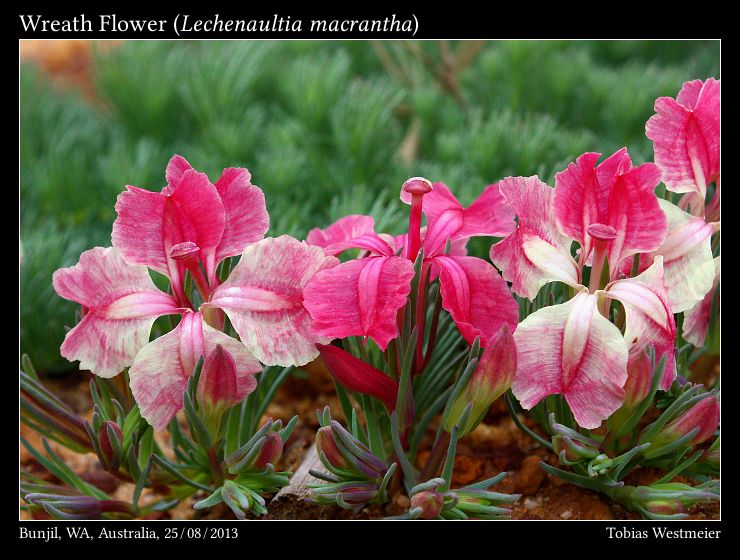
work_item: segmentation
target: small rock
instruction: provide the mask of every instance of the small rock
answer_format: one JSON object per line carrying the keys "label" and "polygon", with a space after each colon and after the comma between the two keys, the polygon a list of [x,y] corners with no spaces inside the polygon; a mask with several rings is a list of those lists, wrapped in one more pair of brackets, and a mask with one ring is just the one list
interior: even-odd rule
{"label": "small rock", "polygon": [[573,514],[572,511],[568,510],[567,511],[563,511],[560,515],[561,518],[565,519],[569,519],[571,518]]}
{"label": "small rock", "polygon": [[523,503],[524,507],[529,510],[534,509],[540,506],[541,505],[539,500],[534,499],[530,498],[526,498]]}

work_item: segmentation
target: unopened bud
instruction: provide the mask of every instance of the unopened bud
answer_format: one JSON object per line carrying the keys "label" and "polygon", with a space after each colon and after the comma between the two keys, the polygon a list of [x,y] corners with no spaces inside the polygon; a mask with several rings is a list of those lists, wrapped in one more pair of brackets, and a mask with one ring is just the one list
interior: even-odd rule
{"label": "unopened bud", "polygon": [[420,516],[423,519],[434,519],[438,517],[444,506],[444,496],[438,492],[431,490],[427,490],[418,493],[411,497],[410,504],[412,508],[421,508],[422,512]]}
{"label": "unopened bud", "polygon": [[631,410],[641,403],[649,395],[652,382],[652,363],[647,353],[643,351],[634,357],[630,358],[627,369],[628,377],[624,386],[625,396],[624,405]]}
{"label": "unopened bud", "polygon": [[257,469],[262,470],[266,468],[268,464],[276,465],[283,453],[283,441],[280,435],[275,432],[270,432],[267,436],[264,444],[253,465]]}
{"label": "unopened bud", "polygon": [[119,426],[114,421],[104,421],[98,434],[98,442],[101,454],[101,460],[107,470],[116,470],[120,464],[120,452],[123,439],[123,434]]}
{"label": "unopened bud", "polygon": [[231,354],[220,345],[217,345],[204,361],[197,389],[197,396],[200,406],[224,409],[239,403],[237,375],[235,362]]}
{"label": "unopened bud", "polygon": [[513,337],[507,326],[503,326],[494,337],[489,340],[477,365],[467,385],[457,398],[446,418],[445,428],[449,433],[460,419],[466,407],[470,402],[473,406],[468,421],[459,435],[461,436],[470,432],[481,422],[493,402],[511,387],[516,370],[517,364],[516,345]]}
{"label": "unopened bud", "polygon": [[688,434],[695,429],[699,431],[684,445],[689,446],[701,444],[712,436],[719,425],[720,417],[719,402],[715,395],[709,395],[684,412],[661,429],[654,438],[651,447],[645,452],[645,457],[657,456],[656,452]]}
{"label": "unopened bud", "polygon": [[317,431],[315,441],[315,445],[318,453],[323,452],[327,460],[333,467],[341,469],[349,469],[350,465],[339,450],[336,444],[332,430],[330,426],[324,426]]}

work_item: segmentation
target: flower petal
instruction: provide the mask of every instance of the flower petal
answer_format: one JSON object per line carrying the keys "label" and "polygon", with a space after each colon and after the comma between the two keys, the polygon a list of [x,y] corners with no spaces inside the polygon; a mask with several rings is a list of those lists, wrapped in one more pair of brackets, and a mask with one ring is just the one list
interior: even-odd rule
{"label": "flower petal", "polygon": [[329,339],[353,336],[367,336],[373,339],[382,350],[386,349],[390,341],[398,336],[396,317],[397,311],[406,304],[414,271],[412,263],[401,257],[371,257],[349,261],[338,266],[316,274],[304,291],[304,303],[314,321],[314,332]]}
{"label": "flower petal", "polygon": [[586,429],[594,429],[620,407],[624,399],[623,387],[627,378],[628,351],[620,330],[600,314],[597,308],[598,297],[583,290],[566,303],[542,308],[529,316],[520,323],[514,335],[517,347],[517,370],[512,389],[524,408],[529,409],[549,394],[563,394],[578,424]]}
{"label": "flower petal", "polygon": [[512,331],[516,328],[519,314],[519,306],[509,290],[505,281],[498,273],[492,265],[477,257],[439,256],[434,258],[433,263],[440,267],[440,287],[443,307],[450,313],[466,341],[472,343],[476,337],[480,338],[481,346],[485,347],[489,339],[497,333],[504,324]]}
{"label": "flower petal", "polygon": [[721,257],[718,256],[713,260],[715,269],[712,289],[706,294],[702,300],[690,309],[684,312],[683,330],[682,334],[684,339],[697,347],[703,346],[708,332],[711,314],[712,305],[715,293],[720,281],[721,271]]}
{"label": "flower petal", "polygon": [[175,153],[168,163],[165,175],[167,183],[171,190],[175,190],[185,172],[192,168],[189,162],[183,157]]}
{"label": "flower petal", "polygon": [[189,169],[183,173],[174,189],[166,188],[164,193],[156,193],[130,186],[118,196],[116,207],[118,216],[113,225],[112,243],[128,263],[148,266],[157,271],[167,275],[175,285],[182,281],[183,265],[168,257],[172,246],[186,242],[195,243],[200,249],[200,255],[209,271],[215,268],[216,250],[224,230],[225,216],[224,208],[218,193],[205,174]]}
{"label": "flower petal", "polygon": [[183,406],[183,393],[187,388],[188,379],[192,375],[199,358],[211,354],[219,344],[229,353],[236,364],[237,384],[237,398],[241,400],[254,390],[257,384],[254,374],[263,368],[259,363],[240,342],[213,328],[203,321],[200,312],[185,314],[177,327],[163,336],[146,345],[138,354],[129,371],[131,390],[143,416],[157,432],[164,430],[169,422]]}
{"label": "flower petal", "polygon": [[227,257],[240,255],[248,245],[262,239],[269,228],[269,216],[266,208],[265,197],[261,189],[251,183],[251,176],[248,170],[243,168],[226,168],[214,186],[221,199],[225,212],[225,223],[222,236],[216,250],[216,264]]}
{"label": "flower petal", "polygon": [[[514,212],[500,192],[497,184],[488,185],[470,207],[464,208],[444,183],[434,183],[432,191],[424,195],[422,208],[427,218],[428,230],[424,245],[426,255],[430,256],[437,253],[439,249],[445,245],[448,238],[454,241],[475,236],[486,236],[503,237],[515,229]],[[401,199],[408,204],[411,200],[410,194],[402,190]]]}
{"label": "flower petal", "polygon": [[514,219],[514,211],[500,191],[500,183],[487,185],[481,194],[464,212],[464,226],[456,235],[456,239],[478,236],[484,236],[503,237],[512,232],[516,226]]}
{"label": "flower petal", "polygon": [[338,265],[336,258],[325,255],[322,249],[285,235],[277,238],[267,238],[247,247],[240,260],[227,279],[212,295],[210,304],[225,311],[244,344],[260,361],[268,365],[304,365],[317,356],[315,342],[329,342],[313,333],[311,317],[303,305],[304,289],[313,276],[320,270]]}
{"label": "flower petal", "polygon": [[674,351],[676,327],[672,311],[668,303],[663,280],[663,256],[656,256],[653,264],[639,275],[633,278],[618,280],[608,285],[605,291],[608,296],[621,302],[626,311],[626,326],[624,337],[631,355],[644,351],[649,346],[654,346],[657,361],[665,355],[666,363],[661,385],[662,390],[668,390],[676,377],[676,372]]}
{"label": "flower petal", "polygon": [[533,299],[544,284],[553,281],[560,281],[572,286],[578,286],[578,268],[569,251],[571,240],[559,233],[553,217],[552,208],[553,190],[535,176],[526,178],[522,177],[507,177],[499,183],[501,191],[518,216],[517,229],[503,240],[491,247],[490,258],[502,272],[504,278],[512,283],[512,289],[521,296]]}
{"label": "flower petal", "polygon": [[673,313],[679,313],[692,307],[698,302],[711,290],[714,277],[714,265],[711,244],[712,226],[700,218],[692,216],[666,200],[660,200],[660,205],[668,220],[668,234],[665,241],[658,250],[642,257],[646,264],[652,262],[655,256],[663,255],[664,281],[669,305]]}
{"label": "flower petal", "polygon": [[616,238],[608,242],[608,262],[612,277],[615,278],[619,263],[625,258],[639,252],[647,252],[656,250],[664,240],[668,224],[660,208],[654,191],[660,180],[660,170],[650,162],[633,168],[627,151],[623,148],[594,168],[594,165],[600,154],[592,153],[583,154],[564,171],[556,174],[556,185],[553,206],[558,226],[562,233],[571,237],[580,243],[583,249],[580,256],[582,264],[590,255],[593,243],[588,233],[589,226],[599,224],[612,227],[616,233]]}
{"label": "flower petal", "polygon": [[381,400],[391,412],[395,410],[398,390],[398,384],[384,373],[335,346],[318,344],[318,349],[327,368],[340,384],[350,390],[373,396]]}
{"label": "flower petal", "polygon": [[720,81],[710,77],[705,83],[698,80],[685,83],[676,100],[669,97],[659,97],[655,103],[656,114],[646,122],[646,134],[653,142],[656,162],[663,174],[663,179],[668,189],[674,192],[697,192],[703,197],[706,193],[707,184],[717,179],[720,171]]}
{"label": "flower petal", "polygon": [[349,215],[340,219],[324,230],[317,228],[312,229],[307,235],[306,242],[310,245],[315,245],[324,248],[327,255],[335,256],[347,249],[353,247],[349,242],[353,239],[362,235],[370,233],[374,233],[374,217],[363,215]]}
{"label": "flower petal", "polygon": [[136,354],[149,340],[149,335],[153,322],[158,316],[178,313],[177,305],[173,297],[157,289],[150,277],[146,268],[127,264],[115,249],[97,247],[82,253],[79,263],[72,267],[57,270],[53,276],[53,286],[61,297],[81,304],[86,312],[80,323],[67,334],[61,348],[61,355],[71,361],[80,360],[80,369],[89,370],[102,377],[113,377],[132,363]]}
{"label": "flower petal", "polygon": [[158,272],[167,275],[169,271],[167,254],[163,248],[164,211],[167,198],[166,194],[154,192],[132,186],[127,186],[125,191],[118,195],[115,207],[117,217],[113,224],[112,237],[112,244],[130,264],[147,266]]}

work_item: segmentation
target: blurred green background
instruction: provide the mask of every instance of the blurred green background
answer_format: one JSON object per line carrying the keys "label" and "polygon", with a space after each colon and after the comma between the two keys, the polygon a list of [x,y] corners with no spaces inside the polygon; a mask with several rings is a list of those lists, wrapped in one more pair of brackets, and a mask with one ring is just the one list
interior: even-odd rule
{"label": "blurred green background", "polygon": [[[76,368],[58,355],[66,325],[74,325],[76,306],[56,296],[50,282],[55,269],[75,264],[82,250],[98,245],[109,246],[115,199],[127,183],[157,191],[164,186],[164,167],[173,153],[179,153],[215,181],[224,166],[246,166],[266,195],[272,234],[288,233],[302,239],[311,227],[323,227],[349,212],[374,214],[380,230],[399,233],[407,216],[398,200],[399,187],[408,176],[419,175],[448,184],[464,204],[470,204],[484,186],[509,175],[538,175],[552,185],[553,175],[585,150],[609,153],[626,145],[637,164],[652,158],[652,146],[643,133],[656,97],[676,94],[685,80],[719,75],[719,42],[671,41],[313,42],[132,41],[93,54],[90,71],[92,95],[54,86],[34,62],[22,62],[20,80],[21,161],[20,216],[24,260],[20,272],[20,350],[30,354],[39,370],[51,374]],[[486,257],[489,243],[475,239],[470,252]]]}

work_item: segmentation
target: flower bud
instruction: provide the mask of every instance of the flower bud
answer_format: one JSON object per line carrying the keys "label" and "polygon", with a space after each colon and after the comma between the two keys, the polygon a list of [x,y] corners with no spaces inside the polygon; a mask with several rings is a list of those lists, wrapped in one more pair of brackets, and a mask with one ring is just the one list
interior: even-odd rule
{"label": "flower bud", "polygon": [[240,402],[237,390],[237,378],[235,361],[229,352],[218,344],[213,351],[207,356],[203,365],[197,389],[197,397],[200,405],[205,407],[226,409]]}
{"label": "flower bud", "polygon": [[712,394],[701,400],[662,428],[654,438],[651,447],[645,452],[645,457],[657,456],[655,452],[671,444],[696,428],[700,430],[685,445],[689,446],[701,444],[712,436],[718,427],[720,419],[719,400]]}
{"label": "flower bud", "polygon": [[709,503],[718,500],[719,496],[717,492],[702,485],[695,487],[682,483],[662,483],[649,486],[625,487],[622,491],[629,495],[629,501],[633,506],[638,506],[653,514],[660,515],[668,515],[685,514],[688,509],[700,503]]}
{"label": "flower bud", "polygon": [[337,421],[331,421],[331,425],[321,428],[317,434],[316,443],[317,451],[323,451],[330,466],[350,471],[356,476],[362,479],[381,480],[389,469],[384,461],[375,456],[365,445],[346,430]]}
{"label": "flower bud", "polygon": [[628,377],[624,386],[625,396],[624,404],[628,409],[633,409],[639,405],[649,395],[652,382],[652,363],[647,353],[643,351],[629,360],[627,368]]}
{"label": "flower bud", "polygon": [[98,441],[102,462],[107,470],[116,470],[120,464],[120,452],[123,439],[123,434],[119,426],[114,421],[104,421],[98,433]]}
{"label": "flower bud", "polygon": [[339,450],[334,439],[331,426],[324,426],[317,431],[315,442],[316,449],[319,454],[323,452],[327,460],[333,467],[341,469],[349,469],[350,465]]}
{"label": "flower bud", "polygon": [[552,439],[553,450],[559,455],[563,452],[565,459],[570,462],[574,463],[586,460],[595,459],[600,453],[597,442],[594,442],[594,445],[563,435],[557,433]]}
{"label": "flower bud", "polygon": [[438,517],[444,506],[444,496],[438,492],[431,490],[425,490],[412,496],[410,502],[411,508],[421,508],[422,512],[420,516],[423,519],[434,519]]}
{"label": "flower bud", "polygon": [[468,421],[459,435],[461,436],[470,432],[482,421],[491,405],[495,400],[510,388],[516,371],[517,363],[516,346],[512,335],[507,326],[503,326],[494,337],[489,340],[477,365],[467,385],[456,399],[445,422],[445,430],[450,432],[457,423],[470,402],[473,406]]}
{"label": "flower bud", "polygon": [[685,509],[682,504],[678,501],[666,499],[650,500],[643,505],[645,509],[652,513],[662,515],[669,515],[685,513]]}
{"label": "flower bud", "polygon": [[268,464],[276,465],[283,453],[283,441],[281,436],[276,432],[270,432],[267,436],[264,444],[253,464],[256,469],[261,470],[266,469]]}
{"label": "flower bud", "polygon": [[373,499],[377,496],[378,488],[376,484],[372,483],[368,483],[366,484],[362,484],[350,485],[343,487],[339,493],[344,502],[353,506],[363,506]]}

